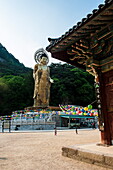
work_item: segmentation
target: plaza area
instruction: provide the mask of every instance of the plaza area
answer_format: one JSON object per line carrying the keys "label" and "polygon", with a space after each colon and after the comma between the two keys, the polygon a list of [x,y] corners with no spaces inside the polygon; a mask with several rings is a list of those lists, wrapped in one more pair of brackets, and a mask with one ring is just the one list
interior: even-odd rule
{"label": "plaza area", "polygon": [[88,130],[78,130],[78,134],[75,133],[75,130],[69,130],[57,131],[57,135],[55,137],[54,132],[55,131],[41,131],[23,132],[1,133],[0,134],[0,169],[5,170],[65,170],[89,170],[87,169],[94,170],[105,170],[106,168],[98,166],[75,160],[62,156],[62,147],[75,145],[82,144],[87,144],[96,143],[100,142],[100,132],[97,130],[90,130],[86,129]]}

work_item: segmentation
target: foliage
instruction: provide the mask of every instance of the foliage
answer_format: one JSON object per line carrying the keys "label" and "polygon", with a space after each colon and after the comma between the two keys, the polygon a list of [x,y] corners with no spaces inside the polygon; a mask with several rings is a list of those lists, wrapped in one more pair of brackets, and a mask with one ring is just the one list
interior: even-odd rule
{"label": "foliage", "polygon": [[94,79],[94,77],[85,71],[77,68],[71,65],[67,64],[54,64],[52,63],[50,67],[51,69],[51,76],[54,80],[54,84],[52,84],[51,91],[51,97],[50,104],[52,105],[65,104],[69,104],[86,106],[91,103],[95,100]]}
{"label": "foliage", "polygon": [[32,99],[33,91],[33,86],[32,69],[28,68],[27,68],[22,64],[11,54],[7,51],[5,47],[2,46],[2,44],[0,44],[0,114],[3,115],[7,115],[13,113],[11,112],[15,110],[19,110],[23,109],[28,106],[32,106],[33,104],[33,97]]}
{"label": "foliage", "polygon": [[4,48],[2,44],[0,44],[0,77],[2,77],[6,75],[18,75],[29,72],[31,69],[26,67],[15,58],[12,54],[7,51],[5,47]]}
{"label": "foliage", "polygon": [[5,76],[1,78],[0,79],[0,113],[3,115],[7,114],[5,115],[11,114],[12,111],[17,110],[21,110],[28,106],[32,106],[33,104],[32,93],[33,95],[33,82],[32,77],[30,72],[29,74],[21,76]]}

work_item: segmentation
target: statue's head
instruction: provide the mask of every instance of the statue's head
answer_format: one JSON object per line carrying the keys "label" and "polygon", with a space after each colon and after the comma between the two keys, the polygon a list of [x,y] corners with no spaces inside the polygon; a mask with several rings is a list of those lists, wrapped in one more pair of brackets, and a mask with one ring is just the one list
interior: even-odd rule
{"label": "statue's head", "polygon": [[[45,50],[43,48],[41,48],[35,52],[34,58],[35,58],[36,63],[42,63],[42,64],[44,63],[45,64],[45,63],[48,64],[49,60],[48,56]],[[42,62],[43,62],[43,63]]]}
{"label": "statue's head", "polygon": [[47,65],[48,58],[43,55],[42,56],[40,59],[40,63],[44,65]]}

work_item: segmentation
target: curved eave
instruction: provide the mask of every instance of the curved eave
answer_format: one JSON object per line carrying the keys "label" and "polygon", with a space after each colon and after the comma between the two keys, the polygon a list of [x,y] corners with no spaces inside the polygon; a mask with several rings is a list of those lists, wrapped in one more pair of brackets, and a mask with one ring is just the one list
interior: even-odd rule
{"label": "curved eave", "polygon": [[[75,42],[83,38],[87,38],[91,36],[91,34],[97,32],[105,27],[110,23],[113,22],[113,0],[106,0],[105,3],[106,4],[100,4],[98,7],[98,9],[94,9],[92,12],[92,14],[88,14],[86,18],[83,18],[81,22],[79,22],[70,29],[63,35],[60,38],[54,39],[49,38],[50,44],[50,45],[46,47],[46,49],[47,51],[52,53],[52,57],[57,59],[60,57],[57,57],[54,53],[62,51],[65,51],[67,48],[68,47]],[[68,59],[64,59],[62,61],[66,60]],[[60,59],[61,61],[61,56]]]}
{"label": "curved eave", "polygon": [[65,62],[77,67],[81,69],[85,69],[84,70],[86,69],[85,65],[80,64],[75,60],[73,61],[69,59],[69,56],[65,50],[63,51],[61,51],[52,53],[52,57],[54,58]]}

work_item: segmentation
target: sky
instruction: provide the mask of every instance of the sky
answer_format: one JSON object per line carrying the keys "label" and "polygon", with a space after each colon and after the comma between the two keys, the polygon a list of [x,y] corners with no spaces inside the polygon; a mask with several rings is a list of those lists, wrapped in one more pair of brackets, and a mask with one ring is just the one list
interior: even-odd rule
{"label": "sky", "polygon": [[[92,9],[97,9],[99,4],[104,4],[104,0],[0,0],[0,43],[17,59],[27,67],[33,68],[35,64],[34,55],[34,54],[39,48],[43,48],[45,49],[49,44],[48,38],[57,38],[62,36],[67,31],[75,25],[80,21],[88,15],[86,14],[92,13]],[[52,58],[50,53],[48,53],[49,57],[49,64],[54,63],[59,63],[60,61],[61,60],[56,60]]]}

